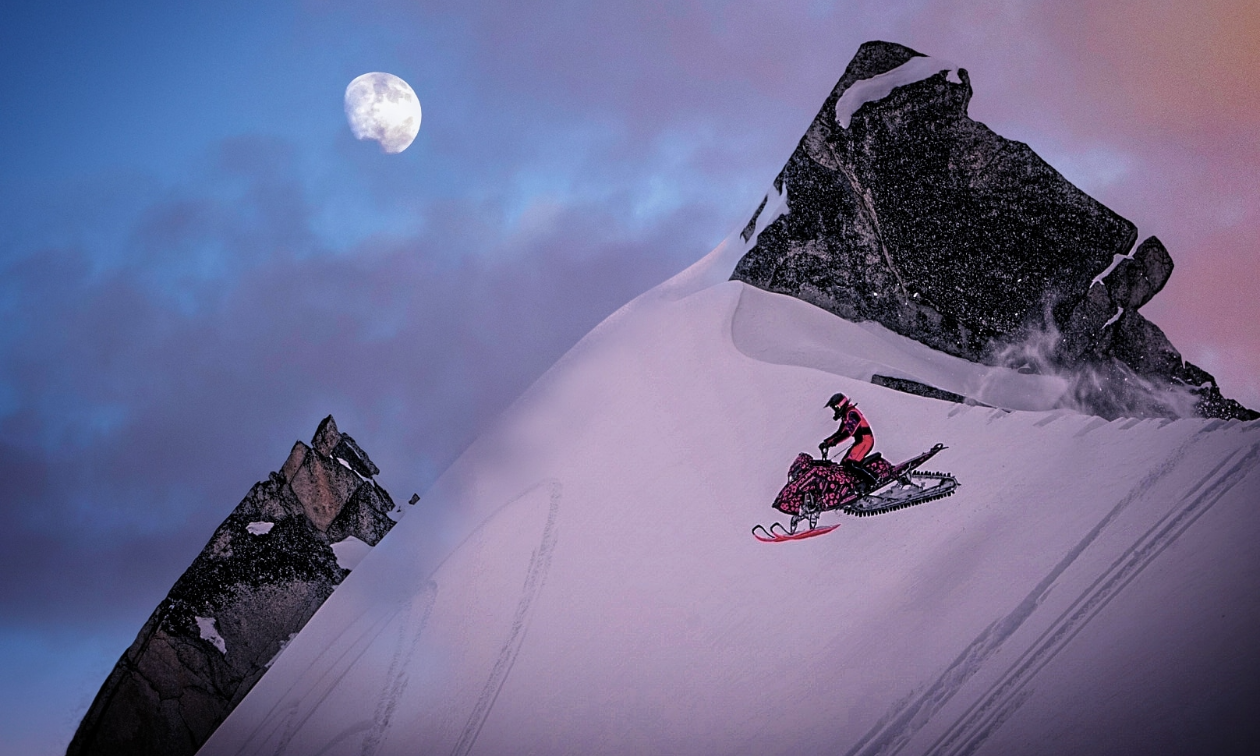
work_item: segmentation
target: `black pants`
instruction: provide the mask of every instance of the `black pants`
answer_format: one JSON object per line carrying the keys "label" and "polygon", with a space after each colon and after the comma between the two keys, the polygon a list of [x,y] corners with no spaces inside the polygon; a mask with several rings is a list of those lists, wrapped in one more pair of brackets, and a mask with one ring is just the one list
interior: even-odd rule
{"label": "black pants", "polygon": [[875,476],[871,473],[859,462],[847,458],[841,461],[841,466],[855,476],[860,486],[865,490],[869,490],[876,482]]}

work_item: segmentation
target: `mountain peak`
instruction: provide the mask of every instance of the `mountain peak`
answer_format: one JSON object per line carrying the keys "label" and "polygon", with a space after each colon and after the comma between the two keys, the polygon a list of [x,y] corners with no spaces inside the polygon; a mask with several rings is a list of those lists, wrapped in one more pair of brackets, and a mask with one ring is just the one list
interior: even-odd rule
{"label": "mountain peak", "polygon": [[840,93],[855,81],[871,78],[895,69],[915,57],[927,57],[912,48],[895,43],[876,40],[863,43],[849,63],[836,88]]}
{"label": "mountain peak", "polygon": [[311,442],[311,446],[321,454],[329,457],[342,437],[331,413],[320,422]]}
{"label": "mountain peak", "polygon": [[747,235],[747,249],[731,277],[767,290],[797,297],[852,321],[873,321],[943,352],[977,362],[1074,377],[1063,403],[1100,416],[1255,416],[1251,411],[1223,398],[1210,375],[1184,361],[1159,328],[1136,311],[1161,289],[1172,269],[1171,257],[1154,236],[1135,248],[1137,227],[1070,183],[1025,144],[1003,138],[966,114],[972,90],[967,71],[900,45],[880,41],[862,44],[775,182],[776,191],[785,196],[783,214]]}

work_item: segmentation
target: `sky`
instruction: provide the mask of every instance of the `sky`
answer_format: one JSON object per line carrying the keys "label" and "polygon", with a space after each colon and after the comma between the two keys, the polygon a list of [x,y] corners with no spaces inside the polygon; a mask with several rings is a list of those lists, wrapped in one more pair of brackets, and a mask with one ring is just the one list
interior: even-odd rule
{"label": "sky", "polygon": [[[861,41],[892,40],[968,68],[975,90],[970,115],[1008,138],[1024,141],[1073,182],[1166,244],[1177,266],[1165,290],[1143,309],[1189,360],[1215,374],[1225,394],[1260,408],[1260,44],[1260,6],[1249,0],[883,0],[533,2],[520,0],[111,3],[12,0],[0,7],[0,323],[0,613],[0,755],[61,753],[96,690],[141,625],[228,512],[331,412],[383,470],[379,479],[398,501],[421,493],[488,423],[583,334],[624,302],[690,264],[747,221]],[[394,73],[412,84],[425,110],[417,141],[397,156],[352,138],[341,107],[345,84],[368,70]]]}

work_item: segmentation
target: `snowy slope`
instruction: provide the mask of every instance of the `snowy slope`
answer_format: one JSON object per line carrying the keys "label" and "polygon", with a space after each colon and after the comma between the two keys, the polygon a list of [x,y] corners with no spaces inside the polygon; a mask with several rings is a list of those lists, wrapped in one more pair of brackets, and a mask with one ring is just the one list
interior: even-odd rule
{"label": "snowy slope", "polygon": [[[413,516],[402,521],[357,567],[204,747],[201,754],[632,754],[1192,753],[1239,738],[1260,695],[1260,654],[1252,641],[1258,628],[1260,423],[1103,419],[1054,410],[1052,382],[949,358],[878,327],[848,323],[801,302],[725,280],[745,244],[735,235],[706,259],[615,313],[563,358],[442,476]],[[929,465],[955,473],[962,488],[951,498],[872,518],[849,518],[831,535],[796,543],[762,544],[749,535],[751,525],[773,519],[772,501],[794,456],[835,430],[823,403],[836,390],[854,395],[874,425],[878,450],[897,461],[941,442],[950,447]],[[954,404],[894,392],[866,382],[873,373],[913,378],[1016,411]]]}

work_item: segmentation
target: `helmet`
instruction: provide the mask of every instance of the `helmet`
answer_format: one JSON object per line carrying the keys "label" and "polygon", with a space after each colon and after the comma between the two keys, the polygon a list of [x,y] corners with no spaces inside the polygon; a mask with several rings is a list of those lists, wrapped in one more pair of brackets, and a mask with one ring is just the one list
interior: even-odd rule
{"label": "helmet", "polygon": [[842,393],[835,393],[828,401],[825,406],[834,410],[835,419],[839,419],[850,403],[848,397]]}

